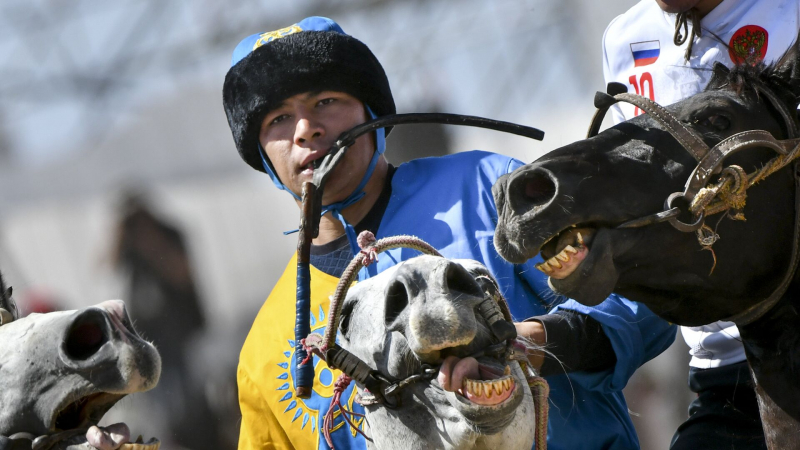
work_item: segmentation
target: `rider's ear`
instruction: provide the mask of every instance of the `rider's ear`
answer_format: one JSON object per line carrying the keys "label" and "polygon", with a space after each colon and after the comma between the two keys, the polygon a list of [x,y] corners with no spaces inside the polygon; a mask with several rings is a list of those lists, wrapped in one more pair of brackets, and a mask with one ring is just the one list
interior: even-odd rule
{"label": "rider's ear", "polygon": [[712,69],[712,75],[710,80],[706,88],[708,90],[716,89],[721,87],[727,84],[730,71],[728,67],[723,64],[719,62],[715,62]]}

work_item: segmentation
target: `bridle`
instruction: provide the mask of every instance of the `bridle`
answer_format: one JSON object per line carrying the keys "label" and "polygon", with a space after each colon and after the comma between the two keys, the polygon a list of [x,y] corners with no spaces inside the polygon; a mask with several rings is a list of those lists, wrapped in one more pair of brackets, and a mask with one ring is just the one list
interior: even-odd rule
{"label": "bridle", "polygon": [[[404,389],[420,381],[429,381],[437,375],[440,368],[421,363],[419,370],[403,378],[395,378],[372,367],[352,353],[338,345],[335,341],[341,319],[341,312],[347,291],[352,284],[359,270],[377,260],[377,254],[392,248],[404,247],[416,249],[422,253],[442,257],[435,249],[420,239],[413,236],[395,236],[376,241],[371,232],[363,231],[358,238],[361,249],[345,270],[330,303],[328,321],[324,337],[313,333],[300,342],[308,355],[301,367],[305,367],[313,355],[319,356],[329,367],[344,372],[335,383],[334,393],[321,430],[331,449],[333,442],[330,435],[333,429],[334,407],[338,406],[344,419],[354,431],[364,435],[365,439],[372,441],[347,415],[362,416],[343,407],[340,400],[342,393],[352,379],[365,388],[355,399],[363,406],[381,405],[392,410],[402,405],[401,394]],[[549,385],[544,379],[538,376],[527,363],[527,357],[514,343],[517,334],[508,305],[494,280],[490,276],[478,275],[476,279],[484,292],[484,298],[475,309],[487,324],[491,335],[491,344],[469,356],[476,358],[483,356],[518,360],[526,373],[526,380],[534,397],[536,416],[534,427],[535,450],[546,449]]]}
{"label": "bridle", "polygon": [[[608,84],[607,93],[597,92],[594,101],[597,111],[592,119],[587,135],[587,139],[597,135],[604,117],[610,107],[619,102],[631,103],[644,111],[653,119],[660,123],[697,162],[682,191],[669,195],[665,201],[663,211],[624,222],[615,228],[636,228],[667,221],[676,229],[683,232],[698,232],[698,238],[704,243],[699,232],[703,226],[708,211],[718,212],[729,209],[731,205],[714,208],[708,208],[718,191],[706,188],[714,176],[719,174],[721,179],[717,186],[727,183],[743,194],[745,189],[766,176],[784,167],[800,155],[800,135],[796,118],[796,112],[790,111],[772,90],[762,85],[754,85],[757,94],[767,99],[769,104],[782,118],[789,139],[779,140],[765,130],[753,130],[737,133],[709,148],[699,136],[675,117],[661,105],[641,95],[627,93],[627,89],[623,84],[614,82]],[[762,316],[780,300],[793,278],[798,265],[798,252],[800,236],[800,167],[795,161],[795,221],[792,252],[789,267],[781,282],[771,295],[750,308],[724,320],[735,322],[739,326],[749,324]],[[761,172],[748,176],[741,167],[732,166],[722,169],[722,163],[726,157],[749,148],[769,148],[777,152],[778,156],[765,165],[772,169],[768,172]],[[688,223],[680,221],[679,216],[690,214],[694,221]],[[748,178],[755,179],[748,185]],[[713,244],[714,238],[706,246]]]}

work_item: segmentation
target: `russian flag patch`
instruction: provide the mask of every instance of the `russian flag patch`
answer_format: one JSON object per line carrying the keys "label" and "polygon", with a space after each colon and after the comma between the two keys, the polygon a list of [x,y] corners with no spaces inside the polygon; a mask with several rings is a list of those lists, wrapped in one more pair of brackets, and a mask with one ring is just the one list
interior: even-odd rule
{"label": "russian flag patch", "polygon": [[633,56],[635,67],[643,66],[652,64],[658,59],[660,52],[660,43],[657,39],[652,41],[648,41],[633,43],[630,44],[631,51]]}

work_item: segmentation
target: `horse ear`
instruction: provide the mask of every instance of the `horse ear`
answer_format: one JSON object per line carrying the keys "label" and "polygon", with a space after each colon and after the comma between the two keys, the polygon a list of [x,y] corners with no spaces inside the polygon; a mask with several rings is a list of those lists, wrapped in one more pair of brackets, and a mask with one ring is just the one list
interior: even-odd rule
{"label": "horse ear", "polygon": [[800,34],[793,44],[788,50],[774,65],[773,75],[790,87],[795,96],[800,95]]}
{"label": "horse ear", "polygon": [[728,82],[728,78],[730,73],[730,69],[726,66],[719,62],[715,62],[712,69],[712,74],[711,78],[708,83],[706,89],[710,90],[719,88],[723,86]]}

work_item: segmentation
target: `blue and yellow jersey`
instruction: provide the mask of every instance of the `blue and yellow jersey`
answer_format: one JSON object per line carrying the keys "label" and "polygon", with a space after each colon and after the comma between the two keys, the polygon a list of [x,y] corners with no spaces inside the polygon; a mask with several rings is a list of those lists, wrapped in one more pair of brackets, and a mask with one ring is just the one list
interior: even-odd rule
{"label": "blue and yellow jersey", "polygon": [[[329,449],[320,429],[330,405],[335,381],[342,372],[328,368],[325,362],[314,356],[315,377],[311,397],[307,399],[297,398],[294,393],[294,340],[296,273],[296,257],[293,257],[255,319],[241,352],[238,370],[239,401],[242,414],[239,449]],[[323,335],[328,321],[329,297],[334,291],[339,280],[316,269],[311,266],[311,331]],[[365,448],[364,438],[348,425],[336,407],[334,415],[334,425],[331,437],[336,448]],[[341,396],[341,402],[349,410],[363,414],[363,409],[355,400],[355,383],[351,383]],[[359,427],[363,426],[363,418],[351,418]]]}

